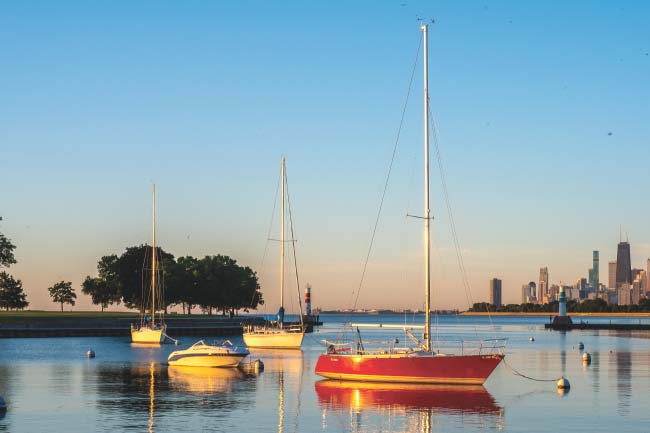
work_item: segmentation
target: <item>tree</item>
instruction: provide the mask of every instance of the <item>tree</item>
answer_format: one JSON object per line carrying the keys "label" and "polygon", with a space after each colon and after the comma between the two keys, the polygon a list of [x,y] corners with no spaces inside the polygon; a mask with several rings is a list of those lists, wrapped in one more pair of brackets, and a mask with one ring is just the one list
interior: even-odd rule
{"label": "tree", "polygon": [[14,309],[25,309],[29,304],[26,300],[26,296],[23,290],[21,280],[15,280],[12,276],[5,272],[0,272],[0,308],[3,308],[7,310]]}
{"label": "tree", "polygon": [[117,263],[118,259],[117,255],[109,255],[101,258],[97,265],[98,277],[94,278],[87,276],[82,285],[82,293],[91,296],[92,303],[96,305],[100,305],[103,313],[105,308],[115,303],[120,303],[121,297],[120,286],[117,274]]}
{"label": "tree", "polygon": [[175,262],[173,261],[166,265],[165,269],[170,274],[166,277],[165,298],[165,306],[181,304],[184,314],[186,306],[188,314],[191,314],[191,309],[198,301],[198,277],[198,260],[190,256],[178,257]]}
{"label": "tree", "polygon": [[197,263],[197,291],[198,303],[211,314],[213,308],[221,310],[223,314],[228,312],[234,314],[236,310],[241,309],[255,308],[263,302],[256,274],[249,268],[239,266],[235,260],[228,256],[222,255],[206,256]]}
{"label": "tree", "polygon": [[0,232],[0,267],[8,267],[12,264],[15,264],[16,262],[13,252],[15,247],[8,238],[7,238]]}
{"label": "tree", "polygon": [[74,306],[75,302],[77,296],[72,287],[72,282],[67,282],[61,281],[51,286],[48,290],[53,301],[61,304],[61,312],[63,312],[63,307],[64,303]]}
{"label": "tree", "polygon": [[105,308],[114,303],[119,303],[120,299],[119,295],[110,284],[110,283],[101,278],[93,278],[88,275],[82,284],[82,293],[90,296],[93,304],[101,306],[101,311],[103,312]]}
{"label": "tree", "polygon": [[[125,252],[111,264],[111,272],[115,277],[116,281],[122,301],[128,308],[138,308],[142,313],[146,308],[144,300],[149,299],[151,263],[151,247],[147,245],[139,245],[141,246],[127,248]],[[162,282],[163,280],[167,279],[168,271],[165,266],[169,261],[175,259],[173,255],[166,252],[159,247],[156,247],[156,251],[158,263],[162,265],[158,269],[158,280]],[[164,294],[159,294],[160,297],[164,299]]]}

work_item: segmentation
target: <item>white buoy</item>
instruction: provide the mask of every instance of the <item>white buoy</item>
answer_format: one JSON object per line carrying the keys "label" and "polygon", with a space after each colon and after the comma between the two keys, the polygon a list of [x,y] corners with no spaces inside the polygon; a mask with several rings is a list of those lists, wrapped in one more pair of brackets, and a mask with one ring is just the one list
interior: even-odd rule
{"label": "white buoy", "polygon": [[584,348],[584,344],[581,342],[579,342],[578,346],[579,350],[583,350]]}
{"label": "white buoy", "polygon": [[562,377],[558,380],[557,385],[558,390],[566,390],[570,389],[570,384],[568,380],[566,378]]}
{"label": "white buoy", "polygon": [[87,358],[95,358],[95,352],[91,349],[89,349],[86,354]]}
{"label": "white buoy", "polygon": [[534,342],[535,341],[534,337],[530,337],[529,340],[530,342]]}
{"label": "white buoy", "polygon": [[253,360],[251,359],[250,361],[241,363],[239,364],[239,368],[247,374],[252,375],[256,375],[264,370],[264,366],[263,362],[259,359]]}
{"label": "white buoy", "polygon": [[591,356],[588,352],[584,352],[582,358],[583,362],[586,363],[590,363],[591,361]]}

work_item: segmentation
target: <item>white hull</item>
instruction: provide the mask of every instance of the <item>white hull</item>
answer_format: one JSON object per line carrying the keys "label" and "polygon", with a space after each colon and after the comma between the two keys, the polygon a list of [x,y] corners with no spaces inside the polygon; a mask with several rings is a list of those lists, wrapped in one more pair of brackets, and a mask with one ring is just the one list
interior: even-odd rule
{"label": "white hull", "polygon": [[160,344],[164,343],[166,326],[164,325],[161,327],[157,327],[153,328],[149,327],[131,328],[131,339],[133,343],[146,344]]}
{"label": "white hull", "polygon": [[303,341],[304,333],[281,329],[264,328],[260,329],[256,329],[250,332],[245,332],[243,335],[243,340],[247,347],[252,348],[272,348],[295,349],[300,349]]}
{"label": "white hull", "polygon": [[237,367],[240,363],[249,353],[247,350],[238,348],[227,342],[220,346],[214,346],[206,345],[202,340],[185,350],[175,351],[170,354],[168,358],[168,365],[173,366],[198,367]]}
{"label": "white hull", "polygon": [[167,361],[170,366],[202,367],[216,368],[214,367],[237,367],[240,363],[247,355],[243,354],[242,355],[220,356],[211,355],[191,356],[181,356],[177,359],[173,361]]}

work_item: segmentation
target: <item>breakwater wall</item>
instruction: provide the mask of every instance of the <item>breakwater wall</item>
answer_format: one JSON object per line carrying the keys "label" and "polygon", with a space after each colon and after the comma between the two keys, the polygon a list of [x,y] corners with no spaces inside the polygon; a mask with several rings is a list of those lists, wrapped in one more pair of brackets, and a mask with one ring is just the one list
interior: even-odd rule
{"label": "breakwater wall", "polygon": [[[139,323],[139,317],[55,317],[50,316],[46,317],[32,317],[18,318],[14,317],[9,320],[0,320],[0,338],[61,337],[120,336],[129,336],[131,325]],[[171,336],[190,336],[194,335],[211,336],[242,335],[244,323],[261,321],[261,319],[247,317],[243,318],[234,318],[197,316],[180,318],[168,317],[164,320],[167,325],[167,334]]]}

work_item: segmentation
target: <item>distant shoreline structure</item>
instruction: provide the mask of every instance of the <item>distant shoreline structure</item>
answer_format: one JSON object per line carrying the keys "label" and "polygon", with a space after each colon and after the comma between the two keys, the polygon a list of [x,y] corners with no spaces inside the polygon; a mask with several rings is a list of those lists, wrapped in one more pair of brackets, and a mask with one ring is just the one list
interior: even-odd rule
{"label": "distant shoreline structure", "polygon": [[[587,317],[650,317],[650,312],[574,312],[569,312],[566,316]],[[459,315],[464,316],[538,316],[542,317],[557,316],[558,312],[489,312],[491,313],[483,312],[460,312]]]}

